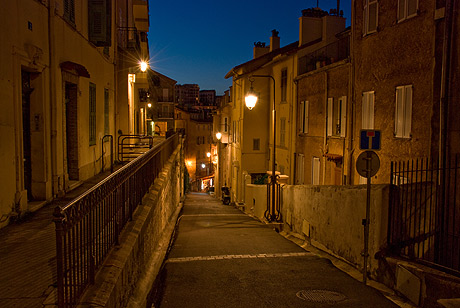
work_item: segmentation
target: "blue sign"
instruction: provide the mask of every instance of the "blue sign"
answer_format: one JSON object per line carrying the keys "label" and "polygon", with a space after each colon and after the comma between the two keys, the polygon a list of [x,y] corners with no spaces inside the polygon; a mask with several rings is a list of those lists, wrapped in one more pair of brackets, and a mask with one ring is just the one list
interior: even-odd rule
{"label": "blue sign", "polygon": [[380,130],[361,130],[360,135],[360,149],[363,150],[380,150],[381,146],[381,134]]}

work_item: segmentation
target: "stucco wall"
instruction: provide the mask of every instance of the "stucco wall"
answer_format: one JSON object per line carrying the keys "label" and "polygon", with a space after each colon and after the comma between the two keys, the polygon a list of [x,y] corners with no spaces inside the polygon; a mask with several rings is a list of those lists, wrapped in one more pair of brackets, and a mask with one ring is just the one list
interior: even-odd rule
{"label": "stucco wall", "polygon": [[[314,245],[327,250],[343,258],[358,268],[362,268],[363,260],[361,253],[364,247],[364,228],[361,221],[366,217],[365,209],[366,205],[366,185],[346,186],[284,185],[282,191],[282,212],[284,229],[303,236]],[[378,267],[378,261],[373,257],[386,242],[388,209],[389,185],[372,185],[371,198],[370,225],[368,270],[374,275]],[[263,214],[266,208],[266,185],[247,185],[245,211],[263,220]]]}

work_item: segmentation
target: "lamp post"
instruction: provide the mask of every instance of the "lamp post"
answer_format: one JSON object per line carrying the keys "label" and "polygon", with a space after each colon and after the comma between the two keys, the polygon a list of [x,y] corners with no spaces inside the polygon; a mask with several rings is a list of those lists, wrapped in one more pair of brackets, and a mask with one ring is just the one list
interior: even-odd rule
{"label": "lamp post", "polygon": [[[268,203],[267,209],[264,215],[266,219],[270,222],[279,220],[280,216],[276,214],[276,195],[275,197],[276,189],[276,164],[275,160],[276,156],[276,120],[275,97],[275,90],[276,86],[274,77],[270,75],[251,75],[250,79],[254,77],[259,78],[268,78],[272,79],[273,83],[273,97],[272,120],[273,147],[272,156],[272,162],[271,187],[271,207]],[[251,79],[251,85],[250,89],[245,98],[245,103],[249,110],[252,110],[256,104],[258,99],[257,94],[254,92]]]}

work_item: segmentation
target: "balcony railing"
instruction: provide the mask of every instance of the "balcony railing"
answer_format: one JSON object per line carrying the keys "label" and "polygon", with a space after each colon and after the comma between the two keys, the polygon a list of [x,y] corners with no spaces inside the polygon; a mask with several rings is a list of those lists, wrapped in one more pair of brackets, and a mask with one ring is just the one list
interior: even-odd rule
{"label": "balcony railing", "polygon": [[125,225],[132,220],[133,213],[179,143],[179,138],[176,134],[118,170],[98,184],[64,207],[56,207],[54,215],[56,230],[58,307],[71,307],[76,306],[86,287],[94,282],[96,273],[113,247],[119,243],[119,237]]}
{"label": "balcony railing", "polygon": [[136,50],[139,51],[140,49],[140,40],[138,31],[136,27],[122,27],[118,28],[118,46],[123,48]]}
{"label": "balcony railing", "polygon": [[298,67],[299,75],[315,70],[319,68],[333,63],[339,61],[343,60],[349,57],[350,53],[349,42],[349,37],[347,36],[342,38],[335,42],[325,46],[311,53],[299,58],[299,62]]}

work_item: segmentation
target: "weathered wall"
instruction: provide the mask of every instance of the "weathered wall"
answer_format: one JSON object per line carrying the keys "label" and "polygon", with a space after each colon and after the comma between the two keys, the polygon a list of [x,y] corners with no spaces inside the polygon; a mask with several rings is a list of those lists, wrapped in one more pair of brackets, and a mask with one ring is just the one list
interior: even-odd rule
{"label": "weathered wall", "polygon": [[[366,202],[366,185],[352,186],[323,186],[301,185],[285,185],[282,189],[282,203],[283,227],[289,231],[303,236],[317,246],[343,258],[357,267],[362,269],[363,259],[361,255],[364,245],[364,232],[362,221],[366,216],[365,212]],[[378,263],[374,256],[386,242],[388,209],[389,185],[373,185],[371,192],[370,230],[369,243],[369,264],[368,271],[375,276],[378,267]],[[266,185],[247,185],[246,192],[246,202],[245,211],[263,220],[263,214],[266,208]]]}
{"label": "weathered wall", "polygon": [[[95,284],[87,290],[81,302],[86,306],[109,307],[114,308],[127,306],[135,292],[139,292],[139,288],[148,289],[148,285],[145,281],[146,275],[156,277],[155,270],[159,269],[164,256],[157,257],[159,249],[166,252],[168,242],[160,241],[165,238],[169,239],[174,226],[180,210],[180,205],[182,173],[179,169],[182,167],[180,145],[171,157],[163,170],[153,184],[135,213],[132,222],[128,224],[120,239],[120,246],[115,248],[104,263],[102,271],[97,274]],[[138,286],[142,282],[142,287]]]}

